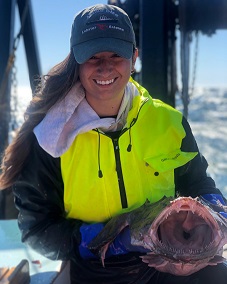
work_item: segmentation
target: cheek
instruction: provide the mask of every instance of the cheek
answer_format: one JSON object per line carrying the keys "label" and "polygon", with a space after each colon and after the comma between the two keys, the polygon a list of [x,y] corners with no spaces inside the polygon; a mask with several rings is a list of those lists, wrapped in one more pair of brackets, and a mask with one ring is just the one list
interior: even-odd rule
{"label": "cheek", "polygon": [[128,63],[126,64],[124,64],[119,71],[122,75],[124,75],[125,78],[129,78],[131,75],[132,68],[132,64]]}
{"label": "cheek", "polygon": [[124,62],[126,63],[122,64],[116,68],[119,72],[120,73],[124,75],[125,77],[129,77],[131,75],[132,65],[130,62]]}
{"label": "cheek", "polygon": [[131,73],[132,69],[133,69],[133,65],[131,61],[128,61],[125,65],[125,73],[127,73],[130,77]]}
{"label": "cheek", "polygon": [[84,65],[80,65],[79,70],[79,77],[82,78],[84,77],[84,74],[86,74],[85,70]]}
{"label": "cheek", "polygon": [[80,65],[79,70],[79,77],[82,84],[83,86],[84,84],[84,86],[88,84],[90,76],[91,76],[91,70],[90,68],[86,68],[88,67],[84,64],[82,65]]}

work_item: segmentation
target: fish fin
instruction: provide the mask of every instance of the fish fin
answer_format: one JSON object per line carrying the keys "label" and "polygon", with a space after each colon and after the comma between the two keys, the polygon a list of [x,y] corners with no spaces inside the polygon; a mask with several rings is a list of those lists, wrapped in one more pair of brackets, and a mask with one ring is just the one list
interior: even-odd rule
{"label": "fish fin", "polygon": [[227,260],[223,257],[219,255],[216,255],[208,261],[208,265],[213,265],[211,266],[216,265],[219,263],[221,263]]}
{"label": "fish fin", "polygon": [[148,253],[148,254],[144,256],[140,256],[140,257],[144,263],[147,263],[149,267],[153,267],[160,271],[164,271],[163,270],[169,262],[160,255],[157,255],[152,253]]}
{"label": "fish fin", "polygon": [[105,246],[101,247],[100,251],[99,252],[100,257],[102,264],[102,265],[105,269],[105,256],[110,244],[111,243],[107,243]]}

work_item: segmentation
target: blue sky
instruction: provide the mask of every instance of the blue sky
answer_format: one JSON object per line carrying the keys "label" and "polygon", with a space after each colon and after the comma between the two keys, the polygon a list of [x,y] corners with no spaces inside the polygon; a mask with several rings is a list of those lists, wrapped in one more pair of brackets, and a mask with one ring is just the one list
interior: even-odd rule
{"label": "blue sky", "polygon": [[[78,0],[31,0],[32,4],[37,39],[42,71],[43,74],[47,73],[50,68],[65,58],[69,52],[69,42],[71,26],[76,13],[88,6],[100,3],[107,3],[107,0]],[[200,35],[199,40],[199,44],[196,81],[196,86],[219,87],[227,87],[227,30],[220,31],[217,31],[216,34],[211,37]],[[24,50],[23,39],[21,39],[17,53],[16,65],[18,70],[18,85],[24,86],[29,85],[27,65]],[[19,29],[17,25],[15,29],[15,35]],[[193,42],[191,48],[193,57]],[[181,75],[178,72],[178,81]]]}

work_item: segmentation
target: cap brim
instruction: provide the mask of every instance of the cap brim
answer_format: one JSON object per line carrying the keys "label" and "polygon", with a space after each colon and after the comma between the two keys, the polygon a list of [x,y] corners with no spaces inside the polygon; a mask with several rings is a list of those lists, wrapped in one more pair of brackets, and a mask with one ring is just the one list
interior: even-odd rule
{"label": "cap brim", "polygon": [[127,42],[119,39],[109,38],[97,38],[99,39],[90,40],[77,45],[72,47],[75,59],[79,64],[83,64],[85,62],[95,54],[102,52],[108,51],[109,52],[113,52],[124,58],[128,59],[132,58],[133,52],[133,43]]}

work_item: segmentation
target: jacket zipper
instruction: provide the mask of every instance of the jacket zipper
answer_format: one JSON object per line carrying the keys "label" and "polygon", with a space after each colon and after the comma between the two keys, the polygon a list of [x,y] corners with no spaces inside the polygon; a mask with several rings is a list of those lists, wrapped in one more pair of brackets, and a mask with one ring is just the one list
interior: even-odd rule
{"label": "jacket zipper", "polygon": [[129,128],[123,129],[122,133],[121,134],[118,138],[112,138],[112,142],[113,142],[116,165],[116,168],[118,180],[118,182],[120,194],[122,208],[128,208],[128,204],[125,186],[124,181],[121,164],[120,155],[120,150],[118,140],[119,142],[119,137],[125,132],[128,130],[130,131],[130,129],[135,123],[137,119],[141,109],[143,106],[148,100],[149,99],[146,99],[141,106],[138,113],[136,118],[133,119],[131,123]]}
{"label": "jacket zipper", "polygon": [[124,181],[121,164],[120,156],[119,139],[120,136],[130,128],[134,125],[137,120],[141,109],[148,100],[148,97],[143,103],[140,108],[136,118],[133,119],[131,123],[129,128],[127,128],[123,129],[120,135],[118,138],[111,138],[111,137],[107,135],[109,137],[112,139],[114,150],[116,165],[116,169],[118,181],[119,188],[121,201],[122,208],[128,208],[128,203],[127,198]]}
{"label": "jacket zipper", "polygon": [[117,138],[113,138],[112,140],[114,148],[115,157],[116,163],[116,169],[118,180],[119,187],[120,193],[121,202],[122,208],[127,208],[128,206],[127,198],[126,193],[124,181],[122,171],[121,163],[120,159],[120,155],[119,142],[118,144],[119,139]]}

